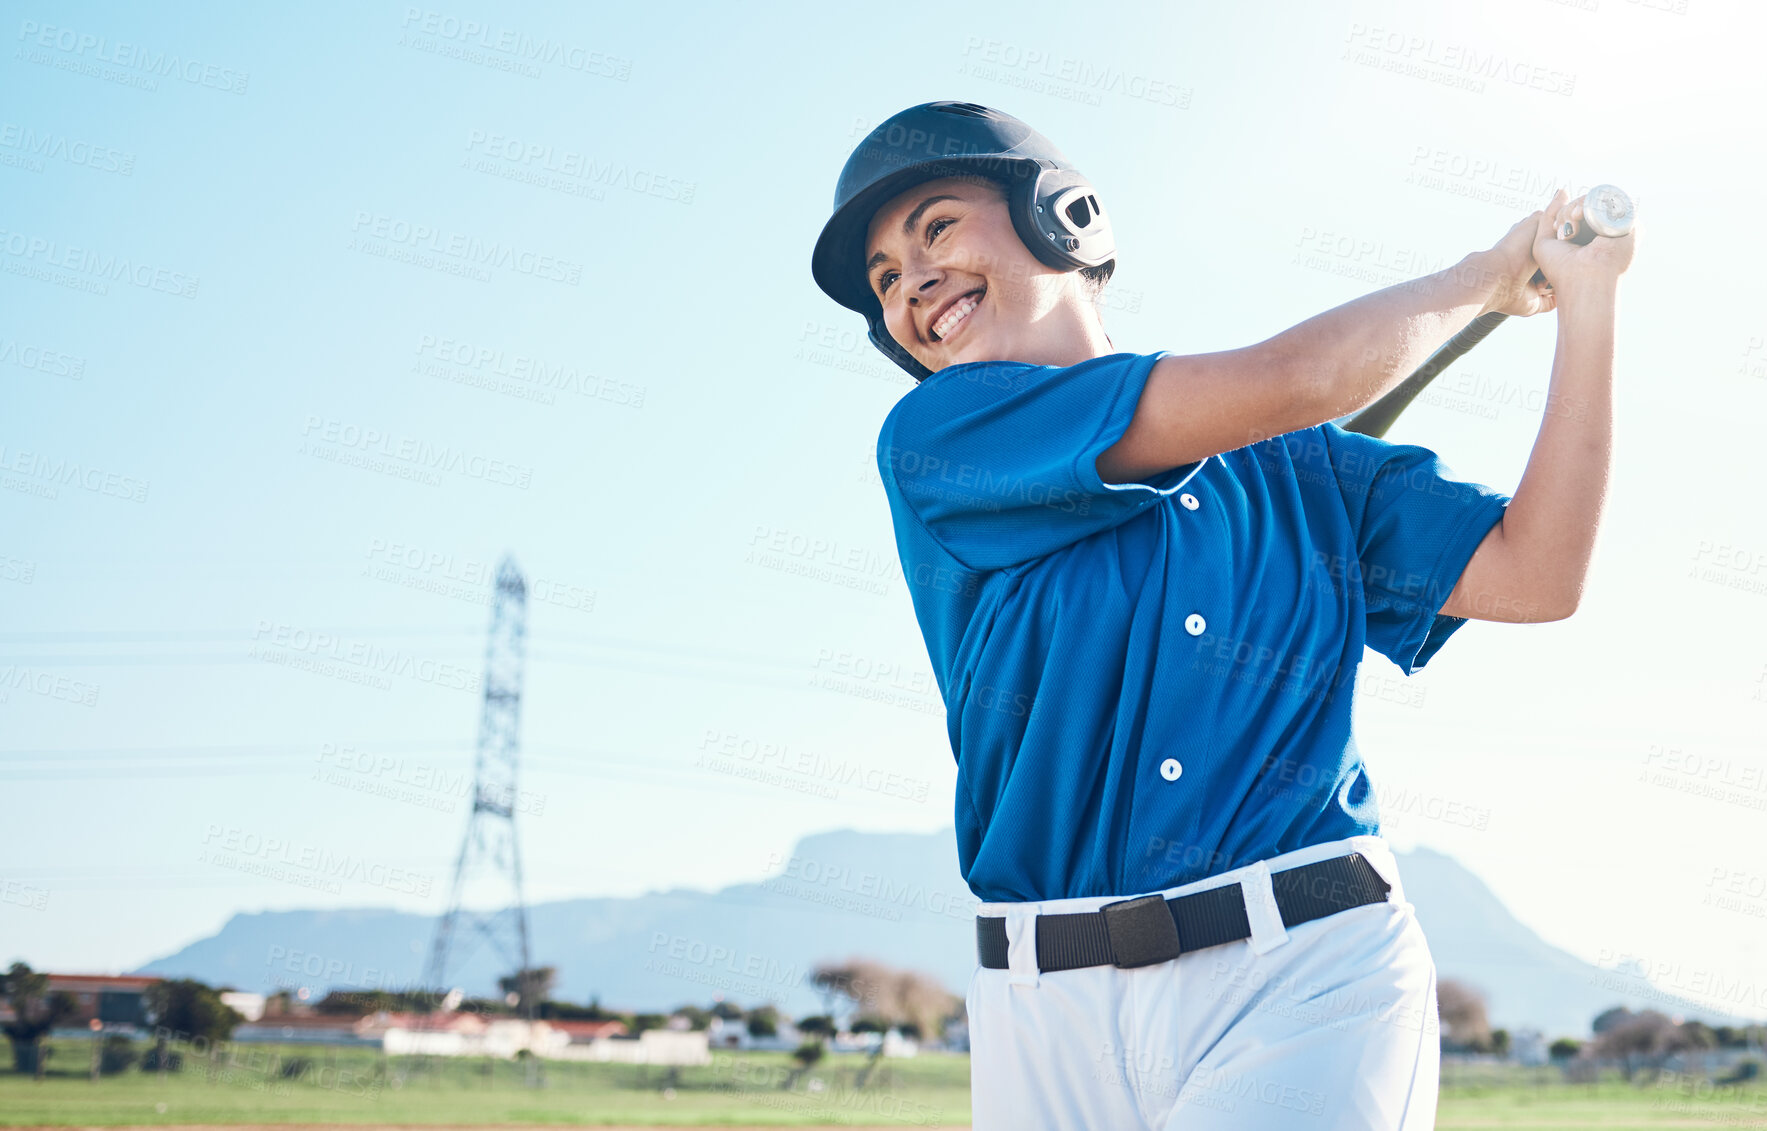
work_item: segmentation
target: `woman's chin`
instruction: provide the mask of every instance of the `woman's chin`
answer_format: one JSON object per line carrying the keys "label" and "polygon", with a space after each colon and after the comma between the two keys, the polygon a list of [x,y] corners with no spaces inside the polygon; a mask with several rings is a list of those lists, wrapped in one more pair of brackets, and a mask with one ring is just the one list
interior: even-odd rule
{"label": "woman's chin", "polygon": [[985,341],[965,339],[943,355],[942,366],[962,364],[989,359]]}

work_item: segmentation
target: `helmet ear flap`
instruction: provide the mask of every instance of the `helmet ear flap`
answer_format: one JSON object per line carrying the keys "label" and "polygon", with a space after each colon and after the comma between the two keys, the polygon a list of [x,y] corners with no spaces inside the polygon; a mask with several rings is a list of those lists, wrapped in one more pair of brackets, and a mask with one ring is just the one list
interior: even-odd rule
{"label": "helmet ear flap", "polygon": [[872,344],[899,366],[910,373],[919,382],[931,375],[932,371],[917,360],[888,333],[881,311],[868,319],[868,337]]}
{"label": "helmet ear flap", "polygon": [[1077,270],[1098,266],[1115,259],[1114,237],[1109,219],[1094,187],[1074,170],[1039,168],[1034,175],[1021,178],[1012,186],[1012,212],[1015,226],[1023,242],[1045,264],[1063,270]]}

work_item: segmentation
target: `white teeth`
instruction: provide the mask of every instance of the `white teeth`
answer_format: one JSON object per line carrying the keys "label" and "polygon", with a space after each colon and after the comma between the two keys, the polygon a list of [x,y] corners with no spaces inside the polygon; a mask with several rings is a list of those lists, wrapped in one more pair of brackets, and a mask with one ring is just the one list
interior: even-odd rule
{"label": "white teeth", "polygon": [[979,300],[972,298],[962,300],[948,312],[940,320],[933,328],[934,334],[943,339],[955,325],[976,308]]}

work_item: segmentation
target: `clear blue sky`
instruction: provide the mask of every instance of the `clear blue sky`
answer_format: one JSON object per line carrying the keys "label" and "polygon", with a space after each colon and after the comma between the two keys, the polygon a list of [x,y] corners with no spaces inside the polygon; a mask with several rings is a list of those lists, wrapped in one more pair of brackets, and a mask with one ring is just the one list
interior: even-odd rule
{"label": "clear blue sky", "polygon": [[[1575,619],[1545,626],[1470,625],[1415,679],[1371,655],[1358,723],[1374,780],[1397,809],[1391,839],[1452,852],[1546,937],[1595,962],[1640,955],[1679,993],[1698,972],[1767,987],[1761,830],[1767,813],[1767,532],[1756,441],[1767,406],[1767,284],[1748,199],[1761,169],[1761,11],[1738,0],[1513,0],[1432,10],[1378,3],[1074,6],[1040,1],[929,11],[813,5],[329,5],[168,15],[117,3],[11,7],[0,71],[0,724],[0,957],[58,969],[123,970],[213,930],[240,909],[387,904],[438,912],[465,815],[456,782],[471,766],[491,569],[512,551],[536,585],[524,717],[524,842],[531,900],[754,880],[803,833],[836,827],[930,830],[950,824],[954,766],[872,460],[879,423],[910,384],[812,284],[807,263],[841,163],[865,129],[908,104],[949,96],[1000,106],[1052,136],[1108,196],[1122,253],[1106,316],[1121,349],[1201,352],[1249,344],[1329,307],[1485,248],[1561,184],[1621,183],[1638,201],[1645,234],[1620,298],[1617,462],[1588,597]],[[1391,438],[1432,446],[1463,476],[1513,491],[1537,426],[1554,342],[1548,317],[1508,324],[1401,421]],[[844,760],[860,777],[831,791],[728,774],[770,744],[775,761]],[[315,889],[300,860],[350,858],[346,879]]]}

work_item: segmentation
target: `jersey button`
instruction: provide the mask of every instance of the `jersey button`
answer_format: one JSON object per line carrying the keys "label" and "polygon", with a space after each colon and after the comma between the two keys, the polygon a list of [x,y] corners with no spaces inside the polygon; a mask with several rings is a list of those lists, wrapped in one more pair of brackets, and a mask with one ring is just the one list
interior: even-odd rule
{"label": "jersey button", "polygon": [[1206,621],[1200,614],[1192,613],[1186,618],[1185,628],[1188,633],[1193,636],[1201,635],[1207,627]]}
{"label": "jersey button", "polygon": [[1177,759],[1167,758],[1160,764],[1160,772],[1163,778],[1168,781],[1176,781],[1182,773],[1182,765]]}
{"label": "jersey button", "polygon": [[1189,493],[1184,493],[1179,496],[1179,500],[1182,506],[1189,510],[1196,511],[1200,505],[1198,499],[1193,495]]}

